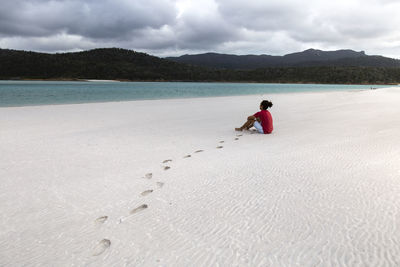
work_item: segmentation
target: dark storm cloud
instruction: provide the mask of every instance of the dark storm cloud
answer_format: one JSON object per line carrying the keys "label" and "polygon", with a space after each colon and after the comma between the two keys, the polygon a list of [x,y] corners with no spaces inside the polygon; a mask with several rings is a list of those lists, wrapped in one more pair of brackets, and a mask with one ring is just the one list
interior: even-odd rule
{"label": "dark storm cloud", "polygon": [[90,38],[123,38],[128,35],[134,30],[144,28],[158,28],[166,24],[170,24],[174,22],[176,15],[176,9],[173,1],[155,0],[137,0],[133,1],[121,0],[113,0],[84,1],[70,0],[61,1],[42,0],[18,1],[2,0],[2,8],[0,12],[0,34],[11,36],[48,36],[63,32],[74,35],[79,35]]}

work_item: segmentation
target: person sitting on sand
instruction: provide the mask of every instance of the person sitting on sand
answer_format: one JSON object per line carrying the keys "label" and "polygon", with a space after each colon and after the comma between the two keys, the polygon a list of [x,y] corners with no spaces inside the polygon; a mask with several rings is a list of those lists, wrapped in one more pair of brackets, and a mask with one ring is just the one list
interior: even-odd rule
{"label": "person sitting on sand", "polygon": [[239,128],[235,128],[236,131],[241,131],[245,129],[247,130],[254,126],[259,133],[268,134],[270,134],[273,130],[273,122],[272,117],[270,113],[267,109],[273,106],[272,102],[271,102],[267,100],[263,100],[260,104],[260,109],[261,111],[256,113],[253,115],[248,117],[246,122]]}

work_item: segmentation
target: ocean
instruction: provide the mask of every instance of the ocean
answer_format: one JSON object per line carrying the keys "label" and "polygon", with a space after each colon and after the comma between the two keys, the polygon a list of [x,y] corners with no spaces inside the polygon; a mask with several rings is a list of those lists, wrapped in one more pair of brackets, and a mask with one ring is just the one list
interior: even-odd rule
{"label": "ocean", "polygon": [[378,88],[389,87],[384,85],[344,85],[336,84],[332,85],[320,84],[273,84],[251,83],[211,83],[177,82],[119,82],[97,81],[80,82],[68,81],[0,81],[0,107],[25,106],[64,104],[123,101],[186,98],[225,96],[261,94],[303,92],[353,90],[367,90],[373,88]]}

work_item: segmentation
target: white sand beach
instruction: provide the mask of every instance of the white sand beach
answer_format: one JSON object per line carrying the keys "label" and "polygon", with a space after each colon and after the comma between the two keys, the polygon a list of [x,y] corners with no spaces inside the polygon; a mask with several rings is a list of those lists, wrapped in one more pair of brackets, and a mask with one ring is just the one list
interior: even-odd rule
{"label": "white sand beach", "polygon": [[[0,266],[400,266],[400,98],[400,88],[344,92],[302,93],[188,99],[140,101],[67,105],[0,108]],[[256,112],[262,98],[273,101],[274,133],[267,135],[234,132],[234,127],[240,126],[248,116]]]}

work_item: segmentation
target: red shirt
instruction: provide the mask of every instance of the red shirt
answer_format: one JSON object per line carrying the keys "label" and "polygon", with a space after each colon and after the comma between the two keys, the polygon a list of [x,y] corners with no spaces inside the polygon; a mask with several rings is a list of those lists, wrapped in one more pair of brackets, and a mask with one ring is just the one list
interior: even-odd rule
{"label": "red shirt", "polygon": [[260,119],[264,134],[270,134],[273,130],[273,122],[272,117],[269,111],[267,110],[261,110],[261,111],[254,114],[253,116],[257,117],[255,118],[260,118]]}

